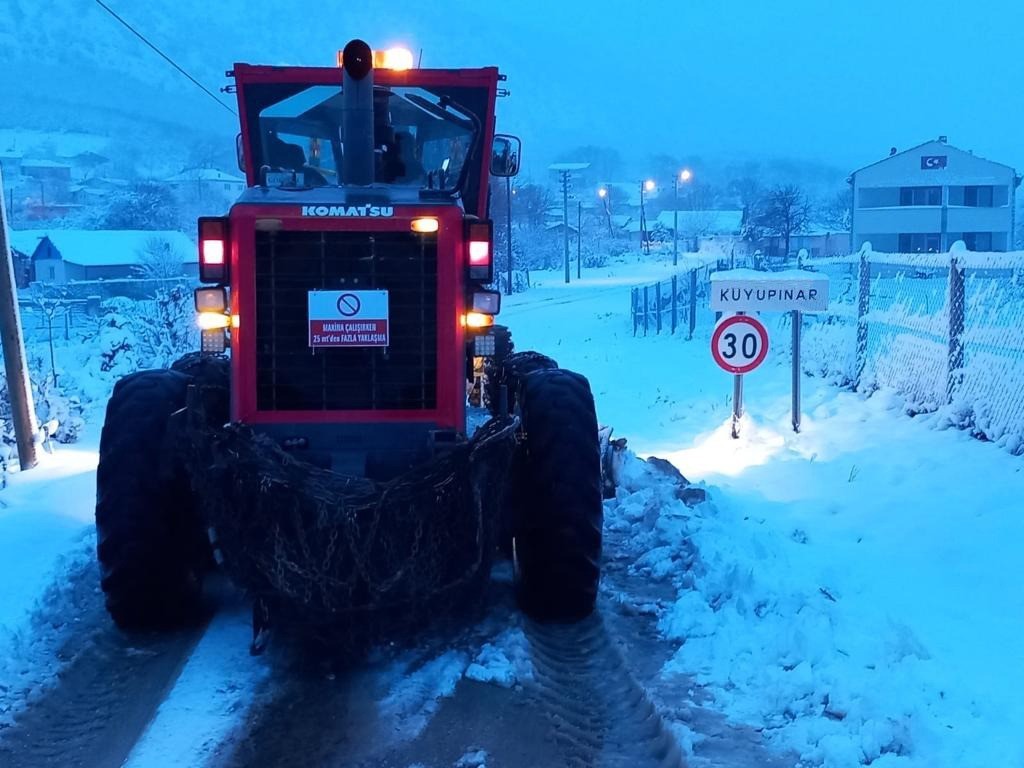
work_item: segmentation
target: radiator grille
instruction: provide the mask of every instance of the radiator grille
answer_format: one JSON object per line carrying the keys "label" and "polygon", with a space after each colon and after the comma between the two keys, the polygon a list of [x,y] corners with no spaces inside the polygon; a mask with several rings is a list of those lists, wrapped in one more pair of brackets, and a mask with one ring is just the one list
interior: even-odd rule
{"label": "radiator grille", "polygon": [[[436,408],[437,360],[437,237],[404,232],[277,232],[256,232],[255,266],[256,286],[256,367],[257,409],[264,411],[315,410],[427,410]],[[312,290],[346,290],[387,290],[389,294],[390,345],[386,348],[331,348],[312,350],[308,345],[308,292]]]}

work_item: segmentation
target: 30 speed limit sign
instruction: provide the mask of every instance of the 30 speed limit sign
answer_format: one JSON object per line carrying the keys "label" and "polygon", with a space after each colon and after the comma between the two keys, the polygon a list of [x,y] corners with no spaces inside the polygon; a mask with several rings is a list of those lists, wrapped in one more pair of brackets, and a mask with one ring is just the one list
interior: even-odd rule
{"label": "30 speed limit sign", "polygon": [[752,371],[762,364],[767,355],[769,342],[767,330],[757,318],[745,315],[735,315],[724,319],[718,324],[712,336],[711,347],[713,357],[717,365],[731,374],[744,374]]}

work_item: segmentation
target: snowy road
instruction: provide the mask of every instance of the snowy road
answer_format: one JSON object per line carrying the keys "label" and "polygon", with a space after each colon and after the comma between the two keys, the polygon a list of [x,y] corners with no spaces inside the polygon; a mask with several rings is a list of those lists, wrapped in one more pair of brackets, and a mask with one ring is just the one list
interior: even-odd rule
{"label": "snowy road", "polygon": [[927,417],[909,418],[884,391],[867,398],[806,379],[804,431],[796,436],[788,428],[788,370],[784,343],[747,383],[747,416],[738,442],[727,435],[729,377],[713,367],[707,349],[705,316],[694,341],[668,336],[633,339],[628,318],[629,284],[666,277],[664,269],[629,269],[566,287],[550,274],[536,290],[509,298],[503,318],[514,330],[517,348],[537,348],[590,377],[601,417],[641,455],[666,455],[710,497],[706,503],[639,461],[625,462],[618,497],[606,503],[605,570],[596,618],[567,629],[526,623],[514,607],[507,568],[498,570],[484,614],[374,651],[366,658],[331,658],[278,638],[260,659],[247,655],[250,630],[246,604],[227,588],[213,589],[212,618],[205,627],[167,638],[122,636],[108,624],[98,592],[91,527],[96,435],[55,455],[0,493],[0,562],[12,577],[0,581],[0,766],[240,768],[247,766],[455,767],[611,766],[960,768],[1024,765],[1022,718],[1024,599],[1016,588],[1024,475],[1021,459]]}

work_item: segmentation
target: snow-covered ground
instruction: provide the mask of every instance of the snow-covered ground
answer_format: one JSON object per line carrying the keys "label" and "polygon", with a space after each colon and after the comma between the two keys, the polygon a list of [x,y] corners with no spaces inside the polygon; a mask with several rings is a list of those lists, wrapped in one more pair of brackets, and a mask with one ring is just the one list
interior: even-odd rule
{"label": "snow-covered ground", "polygon": [[[665,585],[671,596],[657,606],[659,630],[675,651],[662,667],[660,696],[677,689],[680,701],[691,696],[694,679],[732,721],[762,729],[771,747],[798,753],[806,766],[1024,766],[1024,706],[1018,693],[1024,682],[1024,604],[1015,551],[1024,531],[1018,500],[1024,495],[1024,460],[926,417],[909,418],[885,391],[866,398],[805,377],[803,431],[794,435],[789,425],[788,335],[768,316],[774,346],[765,365],[746,379],[746,414],[738,441],[729,436],[731,378],[713,365],[708,351],[712,316],[702,312],[694,340],[666,335],[633,339],[629,318],[629,287],[670,277],[671,266],[630,261],[599,269],[565,287],[559,273],[534,274],[534,289],[506,299],[503,315],[520,349],[536,348],[590,377],[602,422],[611,425],[639,455],[662,455],[709,492],[710,501],[691,509],[679,502],[672,485],[627,457],[618,498],[607,503],[606,525],[626,542],[637,576]],[[38,470],[15,476],[0,494],[0,560],[7,575],[0,587],[0,714],[23,692],[17,680],[39,677],[40,658],[31,654],[32,608],[73,559],[90,550],[97,412],[78,445],[61,447]],[[215,619],[130,759],[131,766],[202,764],[215,744],[243,717],[267,668],[245,656],[246,617],[229,612]],[[473,649],[455,649],[406,673],[397,661],[380,704],[408,739],[421,730],[461,678],[512,687],[532,678],[528,643],[516,627]],[[699,754],[700,738],[679,722],[679,731]],[[485,759],[467,744],[466,766]]]}
{"label": "snow-covered ground", "polygon": [[[774,745],[796,749],[810,765],[1024,766],[1024,705],[1019,694],[1024,682],[1024,595],[1019,588],[1017,547],[1024,537],[1019,501],[1024,493],[1024,461],[927,417],[907,418],[898,399],[880,391],[870,399],[804,378],[804,426],[799,436],[790,429],[788,333],[779,333],[773,316],[766,317],[776,346],[764,367],[746,377],[746,415],[738,441],[729,435],[731,377],[713,366],[709,351],[710,317],[692,341],[670,336],[633,339],[628,319],[629,292],[555,286],[508,301],[505,315],[520,348],[538,347],[591,378],[602,422],[613,426],[637,453],[666,456],[692,481],[705,484],[713,501],[690,513],[663,484],[627,486],[609,507],[609,525],[629,527],[639,569],[676,585],[678,601],[665,609],[660,627],[681,646],[664,675],[696,675],[733,719],[764,727]],[[546,303],[560,308],[557,315],[543,311]],[[695,544],[697,562],[685,555]]]}

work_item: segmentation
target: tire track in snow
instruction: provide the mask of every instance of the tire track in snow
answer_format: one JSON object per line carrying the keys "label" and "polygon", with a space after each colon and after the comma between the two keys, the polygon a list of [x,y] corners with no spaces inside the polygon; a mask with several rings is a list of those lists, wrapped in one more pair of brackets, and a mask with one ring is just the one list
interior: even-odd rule
{"label": "tire track in snow", "polygon": [[685,764],[679,747],[643,688],[628,671],[620,651],[612,639],[600,614],[596,613],[576,625],[548,625],[526,622],[526,634],[531,645],[536,681],[535,692],[548,716],[555,739],[563,751],[567,766],[582,768],[600,766],[611,768],[682,768]]}
{"label": "tire track in snow", "polygon": [[113,768],[121,766],[173,683],[192,650],[204,632],[205,625],[174,633],[124,634],[116,629],[106,612],[98,586],[98,570],[93,562],[78,575],[72,607],[77,614],[75,631],[65,639],[56,654],[66,663],[60,668],[55,681],[30,698],[26,707],[15,715],[13,724],[0,732],[0,764],[7,768]]}

